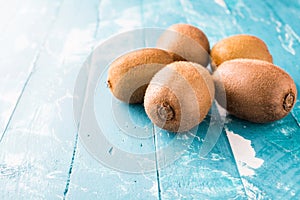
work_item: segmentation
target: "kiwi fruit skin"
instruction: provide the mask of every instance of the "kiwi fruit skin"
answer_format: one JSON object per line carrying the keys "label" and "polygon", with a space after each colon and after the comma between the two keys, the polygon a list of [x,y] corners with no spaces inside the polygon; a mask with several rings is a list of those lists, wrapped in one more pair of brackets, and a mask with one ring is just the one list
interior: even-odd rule
{"label": "kiwi fruit skin", "polygon": [[204,32],[198,28],[189,24],[174,24],[168,28],[161,36],[158,40],[157,47],[164,49],[168,51],[173,52],[182,57],[188,61],[195,62],[200,64],[206,67],[210,61],[209,58],[210,47],[208,39]]}
{"label": "kiwi fruit skin", "polygon": [[195,63],[184,61],[178,61],[180,62],[175,62],[168,65],[155,74],[148,87],[145,94],[144,103],[145,111],[152,122],[159,127],[172,132],[184,132],[189,130],[199,124],[204,119],[211,107],[214,97],[215,89],[213,79],[207,69],[200,65]]}
{"label": "kiwi fruit skin", "polygon": [[215,70],[219,65],[225,61],[240,58],[245,58],[263,60],[268,62],[273,63],[273,58],[269,51],[267,46],[264,41],[257,37],[252,35],[242,34],[237,34],[239,35],[234,35],[223,39],[216,43],[212,48],[210,53],[212,61],[212,68]]}
{"label": "kiwi fruit skin", "polygon": [[269,62],[252,59],[235,59],[224,62],[220,65],[214,73],[213,76],[216,87],[216,94],[221,94],[223,89],[226,94],[226,100],[220,98],[220,95],[216,95],[216,99],[221,106],[227,109],[230,114],[242,119],[257,123],[266,123],[281,119],[287,115],[292,109],[296,101],[297,95],[297,91],[296,86],[293,80],[285,71]]}
{"label": "kiwi fruit skin", "polygon": [[155,73],[168,64],[178,60],[185,60],[179,56],[175,54],[161,49],[155,48],[145,48],[130,52],[118,58],[111,63],[108,70],[108,78],[107,83],[113,95],[118,99],[124,102],[129,103],[142,103],[144,99],[144,95],[147,87],[151,79]]}

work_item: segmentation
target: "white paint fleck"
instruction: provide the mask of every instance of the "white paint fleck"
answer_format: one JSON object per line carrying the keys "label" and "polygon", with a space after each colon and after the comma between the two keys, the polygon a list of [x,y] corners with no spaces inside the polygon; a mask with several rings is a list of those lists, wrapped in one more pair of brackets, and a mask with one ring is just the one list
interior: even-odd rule
{"label": "white paint fleck", "polygon": [[225,4],[224,0],[214,0],[215,2],[216,3],[222,7],[225,8],[227,8],[226,3]]}
{"label": "white paint fleck", "polygon": [[218,154],[212,153],[211,154],[212,158],[210,159],[214,161],[225,160],[225,158]]}
{"label": "white paint fleck", "polygon": [[271,21],[275,23],[276,25],[276,30],[278,33],[282,33],[281,32],[282,23],[274,18],[275,17],[271,16]]}
{"label": "white paint fleck", "polygon": [[276,24],[276,30],[278,34],[278,38],[281,43],[281,45],[285,50],[293,55],[296,55],[296,52],[294,48],[295,43],[300,43],[300,37],[292,28],[289,24],[284,24],[284,25],[279,21],[274,18],[274,16],[271,16],[271,21]]}
{"label": "white paint fleck", "polygon": [[295,190],[291,190],[290,192],[291,196],[295,196],[296,194]]}
{"label": "white paint fleck", "polygon": [[243,178],[242,176],[242,181],[244,186],[246,189],[246,193],[248,197],[248,199],[263,199],[264,194],[265,195],[263,191],[258,187],[252,183],[246,178]]}
{"label": "white paint fleck", "polygon": [[61,176],[62,176],[63,172],[59,170],[55,171],[53,171],[47,174],[46,177],[46,178],[51,179],[56,179]]}
{"label": "white paint fleck", "polygon": [[153,195],[151,196],[157,196],[158,192],[158,187],[155,181],[152,186],[148,191]]}
{"label": "white paint fleck", "polygon": [[182,140],[186,140],[190,139],[190,136],[187,134],[182,134],[178,136],[178,140],[180,138]]}
{"label": "white paint fleck", "polygon": [[126,193],[128,193],[127,188],[123,185],[121,185],[119,186],[122,191]]}
{"label": "white paint fleck", "polygon": [[281,190],[290,191],[291,190],[290,187],[287,186],[287,185],[280,182],[277,182],[276,187],[277,189]]}
{"label": "white paint fleck", "polygon": [[247,17],[249,19],[254,21],[255,22],[260,22],[258,21],[265,23],[269,23],[263,18],[258,18],[256,13],[253,13],[253,10],[241,0],[237,2],[236,7],[235,9],[237,13],[241,18],[245,18]]}
{"label": "white paint fleck", "polygon": [[240,173],[243,176],[251,176],[255,175],[255,173],[254,169],[259,169],[257,168],[261,167],[264,162],[265,161],[261,159],[256,157],[256,153],[252,146],[251,145],[251,141],[246,139],[239,135],[233,132],[226,129],[226,132],[235,158],[237,162]]}
{"label": "white paint fleck", "polygon": [[288,131],[284,128],[282,128],[281,131],[282,134],[286,136],[290,135],[289,134],[289,131]]}
{"label": "white paint fleck", "polygon": [[294,48],[293,47],[295,42],[300,42],[300,36],[298,36],[292,28],[287,24],[284,27],[284,34],[280,35],[279,34],[279,39],[283,48],[287,51],[293,55],[296,55],[296,52]]}

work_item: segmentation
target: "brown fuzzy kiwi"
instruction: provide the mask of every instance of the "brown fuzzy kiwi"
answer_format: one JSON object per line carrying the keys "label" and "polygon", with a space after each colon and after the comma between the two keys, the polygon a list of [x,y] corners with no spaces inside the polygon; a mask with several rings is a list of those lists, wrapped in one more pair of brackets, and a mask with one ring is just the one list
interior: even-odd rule
{"label": "brown fuzzy kiwi", "polygon": [[259,38],[255,36],[244,34],[240,34],[225,38],[216,43],[213,47],[211,51],[212,67],[215,70],[217,66],[218,66],[225,61],[234,59],[239,58],[245,58],[263,60],[268,62],[273,63],[272,55],[270,53],[267,46],[264,41]]}
{"label": "brown fuzzy kiwi", "polygon": [[207,69],[200,65],[192,62],[181,61],[179,62],[175,62],[168,65],[155,74],[150,83],[145,93],[144,104],[146,113],[154,124],[166,130],[174,132],[183,132],[189,130],[200,123],[204,119],[211,107],[214,97],[215,89],[212,77]]}
{"label": "brown fuzzy kiwi", "polygon": [[124,102],[131,103],[142,103],[144,98],[144,94],[148,84],[153,76],[158,71],[166,65],[170,63],[181,59],[181,57],[173,53],[168,52],[157,48],[144,48],[146,49],[141,49],[130,52],[118,58],[111,63],[109,67],[108,74],[108,86],[115,97]]}
{"label": "brown fuzzy kiwi", "polygon": [[224,87],[226,95],[226,102],[217,95],[216,96],[217,101],[231,114],[235,116],[252,122],[261,123],[271,122],[285,117],[291,110],[296,101],[297,91],[294,81],[286,72],[271,63],[264,61],[252,59],[236,59],[228,61],[221,64],[213,74],[216,86],[216,94],[221,94]]}
{"label": "brown fuzzy kiwi", "polygon": [[209,54],[210,48],[208,39],[204,32],[196,27],[188,24],[174,24],[167,29],[161,36],[158,40],[157,47],[158,47],[177,54],[189,61],[195,62],[200,64],[204,66],[207,66],[209,62]]}

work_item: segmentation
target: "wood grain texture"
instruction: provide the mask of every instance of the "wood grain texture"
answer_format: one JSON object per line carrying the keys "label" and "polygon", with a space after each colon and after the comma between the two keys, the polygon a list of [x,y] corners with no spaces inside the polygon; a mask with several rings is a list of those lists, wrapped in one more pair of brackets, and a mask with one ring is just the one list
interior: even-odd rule
{"label": "wood grain texture", "polygon": [[[58,2],[51,1],[44,3],[42,8],[35,2],[30,3],[29,13],[24,17],[27,23],[23,24],[26,28],[20,32],[26,34],[34,38],[38,31],[44,31],[41,44],[38,44],[38,52],[31,68],[23,69],[23,63],[26,67],[26,62],[20,59],[14,71],[18,72],[19,66],[21,66],[20,70],[31,73],[25,85],[23,84],[24,90],[13,115],[3,138],[0,144],[0,182],[1,186],[0,199],[52,199],[63,198],[69,173],[75,137],[77,131],[73,120],[72,101],[72,95],[75,79],[81,64],[90,51],[91,47],[90,41],[93,37],[93,33],[89,26],[94,23],[96,11],[93,15],[88,14],[83,17],[79,13],[86,13],[85,9],[92,9],[93,4],[80,5],[80,1],[65,1],[59,5]],[[31,19],[26,17],[31,16],[37,17],[39,23],[34,23],[35,26],[27,25],[32,23]],[[31,14],[31,9],[38,13],[42,12],[43,6],[46,11],[42,16]],[[51,26],[48,18],[53,23]],[[14,59],[18,60],[18,56]]]}
{"label": "wood grain texture", "polygon": [[1,6],[1,14],[0,39],[2,48],[0,50],[0,64],[1,68],[0,81],[0,91],[1,95],[0,102],[0,142],[6,130],[17,105],[25,89],[27,83],[36,67],[36,63],[44,46],[49,34],[48,34],[54,23],[57,19],[61,1],[46,1],[38,3],[34,1],[29,0],[19,3],[15,0]]}
{"label": "wood grain texture", "polygon": [[[227,133],[246,191],[247,196],[251,199],[278,199],[282,198],[289,199],[295,199],[299,198],[299,171],[297,166],[299,162],[299,136],[300,132],[299,121],[299,102],[294,106],[294,110],[285,118],[276,122],[263,125],[254,124],[239,120],[233,117],[228,117],[227,129]],[[256,35],[263,39],[267,44],[274,59],[274,63],[289,73],[293,77],[299,92],[299,63],[296,55],[300,52],[299,45],[299,26],[294,26],[295,21],[291,19],[299,18],[294,13],[300,6],[295,2],[288,5],[283,3],[283,1],[277,1],[271,4],[266,2],[258,1],[255,3],[244,1],[231,1],[227,5],[232,15],[234,16],[244,32]],[[241,150],[240,144],[244,144],[247,150]]]}
{"label": "wood grain texture", "polygon": [[232,117],[227,124],[227,135],[229,135],[229,141],[232,147],[235,159],[246,190],[247,196],[252,199],[262,198],[265,199],[275,199],[279,198],[291,199],[296,198],[300,195],[298,190],[300,179],[299,175],[300,171],[298,166],[299,160],[299,135],[300,133],[298,124],[293,119],[292,115],[288,115],[286,118],[270,124],[260,125],[249,123]]}
{"label": "wood grain texture", "polygon": [[[159,176],[161,199],[242,199],[246,198],[244,187],[240,178],[232,152],[226,136],[225,132],[222,132],[217,142],[209,153],[209,154],[203,157],[200,156],[200,151],[205,142],[205,138],[212,118],[209,114],[206,119],[196,128],[199,130],[193,131],[192,135],[175,136],[171,133],[157,129],[156,130],[156,144],[158,149],[169,146],[173,143],[173,154],[182,152],[178,159],[170,163],[164,167],[159,166]],[[166,150],[157,157],[159,163],[165,164],[170,157],[170,155],[165,153]],[[193,140],[190,144],[185,142],[192,136]],[[179,147],[183,144],[185,145],[180,148]]]}
{"label": "wood grain texture", "polygon": [[[101,104],[104,100],[101,96],[95,96],[97,118],[106,128],[107,137],[113,144],[130,153],[140,153],[155,152],[169,146],[174,153],[183,151],[175,161],[170,158],[168,152],[156,154],[156,161],[153,172],[138,174],[131,174],[117,171],[100,163],[86,150],[78,136],[78,124],[74,124],[73,107],[73,92],[76,78],[83,63],[93,49],[100,43],[105,41],[113,35],[136,28],[149,27],[165,28],[175,23],[189,23],[198,27],[207,34],[211,46],[222,38],[235,34],[243,33],[254,34],[266,42],[274,59],[274,63],[286,70],[294,79],[299,92],[300,76],[299,54],[300,50],[300,28],[298,24],[299,2],[272,1],[274,2],[236,0],[194,1],[183,0],[149,1],[136,0],[132,1],[104,0],[83,1],[79,0],[49,1],[26,0],[21,2],[14,0],[1,4],[0,13],[0,95],[0,191],[0,199],[166,199],[299,199],[300,174],[299,167],[300,150],[299,145],[300,123],[300,104],[299,97],[292,113],[282,120],[269,124],[257,125],[228,116],[226,125],[212,151],[205,157],[198,156],[211,119],[209,115],[199,128],[191,142],[183,134],[175,140],[175,135],[153,127],[140,105],[129,107],[119,104],[120,116],[129,110],[129,117],[121,120],[123,131],[108,117],[109,108]],[[137,132],[135,126],[127,126],[126,120],[130,120],[148,131],[155,131],[155,137],[140,140],[125,133]],[[96,92],[104,92],[107,99],[110,94],[105,85],[104,76],[99,83]],[[105,153],[112,154],[114,150],[110,149]]]}
{"label": "wood grain texture", "polygon": [[[203,140],[209,126],[210,116],[205,121],[200,124],[199,129],[194,140],[191,144],[187,143],[180,150],[187,150],[173,163],[171,163],[165,167],[158,165],[158,177],[160,189],[160,199],[218,199],[222,198],[229,199],[242,199],[246,198],[244,187],[241,180],[229,145],[226,136],[223,131],[218,142],[211,152],[205,157],[199,157],[200,150],[203,144]],[[174,18],[174,23],[189,23],[203,30],[211,41],[217,41],[225,35],[234,33],[238,31],[238,27],[234,26],[228,27],[221,24],[230,23],[236,19],[227,14],[227,9],[212,1],[197,2],[195,1],[180,1],[176,8],[183,11],[179,19]],[[186,141],[185,137],[176,140],[172,134],[156,129],[156,149],[158,150],[169,145],[173,141],[177,147]],[[158,13],[163,13],[164,7],[172,8],[171,4],[159,7],[155,1],[146,5],[147,11],[156,8]],[[163,153],[158,155],[158,163],[165,165],[164,160],[168,160],[169,154]],[[151,14],[155,15],[158,24],[159,21],[163,27],[164,14],[156,15],[156,11]],[[169,9],[170,15],[176,10]],[[173,151],[180,151],[175,146]]]}
{"label": "wood grain texture", "polygon": [[[72,169],[72,173],[70,177],[69,190],[65,196],[70,199],[143,199],[158,199],[158,193],[157,178],[154,164],[152,168],[154,171],[142,174],[134,174],[117,171],[123,168],[117,165],[111,166],[106,163],[105,160],[101,160],[102,164],[97,161],[89,154],[84,146],[78,140],[78,148],[77,146]],[[105,73],[100,76],[95,93],[95,110],[97,121],[111,144],[112,148],[107,151],[107,156],[112,156],[116,153],[115,148],[131,154],[137,154],[150,153],[155,151],[154,140],[150,137],[139,139],[138,131],[149,132],[152,136],[153,126],[145,114],[142,105],[133,105],[129,106],[115,99],[111,94],[106,84],[107,76],[107,67]],[[97,8],[99,16],[96,37],[98,41],[103,41],[118,33],[133,29],[142,27],[141,16],[142,18],[141,1],[136,1],[124,2],[107,0],[100,3]],[[121,164],[127,165],[127,160],[120,160]],[[104,68],[108,66],[101,66]]]}

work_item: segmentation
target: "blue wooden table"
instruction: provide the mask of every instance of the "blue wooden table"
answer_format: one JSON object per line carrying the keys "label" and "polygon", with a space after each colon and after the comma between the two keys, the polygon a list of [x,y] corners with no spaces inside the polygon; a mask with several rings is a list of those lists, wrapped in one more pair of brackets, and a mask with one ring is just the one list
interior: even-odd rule
{"label": "blue wooden table", "polygon": [[[199,155],[210,120],[209,116],[199,127],[192,141],[186,144],[184,151],[178,158],[168,163],[168,155],[154,153],[167,146],[172,146],[176,152],[176,143],[184,144],[185,138],[180,136],[176,137],[153,126],[145,115],[141,106],[126,106],[110,100],[111,95],[105,85],[105,70],[95,91],[95,115],[106,136],[113,145],[131,154],[152,153],[154,162],[148,171],[136,173],[130,173],[120,169],[128,164],[121,160],[113,166],[99,161],[84,144],[80,136],[82,113],[74,113],[74,91],[80,72],[94,50],[114,35],[139,28],[155,27],[164,28],[176,23],[187,23],[197,26],[207,34],[211,46],[221,39],[234,34],[244,33],[256,35],[266,42],[274,59],[274,63],[284,69],[292,76],[300,92],[300,2],[296,0],[286,1],[281,0],[261,1],[232,0],[166,1],[154,0],[150,1],[134,0],[125,1],[115,0],[45,0],[1,1],[0,14],[0,179],[0,199],[169,199],[300,199],[300,101],[298,100],[292,112],[285,118],[276,122],[267,124],[253,124],[227,115],[221,134],[212,150],[205,156]],[[137,126],[142,133],[147,132],[153,133],[144,138],[137,138],[124,133],[136,132]],[[98,149],[103,150],[108,156],[114,154],[115,148],[103,149],[100,144]],[[119,130],[112,116],[118,116],[119,123],[124,123],[123,129]],[[120,110],[110,110],[105,101],[115,104]],[[127,125],[126,120],[134,122],[136,126]]]}

